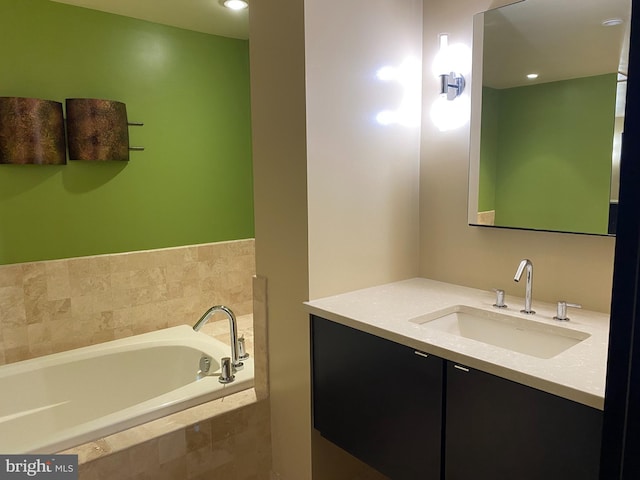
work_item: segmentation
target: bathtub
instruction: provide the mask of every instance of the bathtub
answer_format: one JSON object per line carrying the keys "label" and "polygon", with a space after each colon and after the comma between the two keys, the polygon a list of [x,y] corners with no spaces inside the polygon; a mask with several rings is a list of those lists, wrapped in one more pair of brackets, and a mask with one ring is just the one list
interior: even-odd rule
{"label": "bathtub", "polygon": [[[54,453],[178,411],[253,387],[253,358],[244,361],[244,368],[238,371],[234,382],[222,385],[215,374],[221,358],[230,356],[230,347],[219,341],[186,325],[182,325],[153,332],[6,365],[0,367],[0,453]],[[198,379],[199,360],[204,352],[212,358],[211,375]]]}

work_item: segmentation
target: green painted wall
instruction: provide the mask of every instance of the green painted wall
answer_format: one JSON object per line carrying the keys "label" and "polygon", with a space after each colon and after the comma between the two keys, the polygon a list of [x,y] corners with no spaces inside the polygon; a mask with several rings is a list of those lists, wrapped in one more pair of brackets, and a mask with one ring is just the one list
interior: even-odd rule
{"label": "green painted wall", "polygon": [[499,109],[500,91],[484,86],[482,94],[483,105],[481,123],[481,150],[480,155],[481,159],[479,173],[479,185],[478,212],[495,210],[495,199],[497,175],[498,151],[498,131]]}
{"label": "green painted wall", "polygon": [[0,0],[0,41],[4,59],[0,67],[0,96],[36,97],[60,101],[73,97],[105,98],[126,102],[129,120],[144,122],[144,127],[130,127],[130,144],[144,146],[145,152],[131,152],[131,162],[88,162],[70,161],[64,166],[20,166],[0,165],[0,264],[147,249],[253,237],[253,214],[248,42],[203,34],[43,0]]}
{"label": "green painted wall", "polygon": [[[498,108],[498,136],[489,140],[497,150],[495,191],[496,225],[551,230],[607,234],[616,79],[615,73],[497,91],[499,98],[491,102]],[[492,134],[491,130],[483,131],[483,143],[485,133]]]}

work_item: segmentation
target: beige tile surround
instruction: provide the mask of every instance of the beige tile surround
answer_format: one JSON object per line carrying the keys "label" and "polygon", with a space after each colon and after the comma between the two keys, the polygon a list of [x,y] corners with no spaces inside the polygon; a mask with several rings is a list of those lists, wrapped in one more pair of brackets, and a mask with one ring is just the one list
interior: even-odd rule
{"label": "beige tile surround", "polygon": [[252,313],[252,277],[255,272],[254,239],[181,247],[0,266],[0,365],[182,324],[192,324],[213,304],[226,304],[238,315]]}
{"label": "beige tile surround", "polygon": [[257,401],[255,391],[251,389],[190,409],[61,453],[79,455],[79,480],[205,480],[268,480],[271,462],[270,441],[269,407],[267,401]]}

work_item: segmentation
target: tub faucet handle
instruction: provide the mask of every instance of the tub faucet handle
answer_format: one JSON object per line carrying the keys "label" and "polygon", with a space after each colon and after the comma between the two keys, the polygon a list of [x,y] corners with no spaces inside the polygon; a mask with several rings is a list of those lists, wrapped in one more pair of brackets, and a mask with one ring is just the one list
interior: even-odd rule
{"label": "tub faucet handle", "polygon": [[223,357],[221,360],[221,371],[219,379],[219,382],[225,384],[233,382],[235,380],[235,376],[233,372],[233,369],[230,357]]}
{"label": "tub faucet handle", "polygon": [[244,360],[248,359],[250,355],[246,352],[245,340],[244,336],[243,336],[238,339],[238,346],[239,360]]}
{"label": "tub faucet handle", "polygon": [[498,308],[507,308],[507,306],[504,302],[505,297],[505,293],[504,290],[500,289],[494,289],[496,288],[492,289],[496,294],[496,299],[494,305],[493,303],[493,307]]}
{"label": "tub faucet handle", "polygon": [[567,321],[571,319],[567,315],[567,307],[578,308],[582,308],[582,305],[574,303],[570,303],[565,301],[558,301],[557,306],[557,314],[553,318],[560,321]]}

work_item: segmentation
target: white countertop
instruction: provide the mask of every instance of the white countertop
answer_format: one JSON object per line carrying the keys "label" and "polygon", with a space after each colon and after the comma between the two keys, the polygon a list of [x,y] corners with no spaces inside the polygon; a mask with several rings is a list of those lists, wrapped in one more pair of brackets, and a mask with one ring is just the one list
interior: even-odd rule
{"label": "white countertop", "polygon": [[526,315],[519,312],[524,306],[524,298],[506,296],[505,301],[509,308],[498,310],[502,313],[549,325],[560,326],[587,333],[590,337],[549,359],[543,359],[432,329],[410,321],[410,319],[458,305],[463,305],[494,312],[495,293],[421,278],[407,280],[310,301],[304,304],[309,313],[406,345],[412,348],[563,397],[602,410],[604,406],[604,398],[608,344],[609,315],[585,310],[569,309],[570,322],[553,321],[557,305],[536,301],[534,289],[533,305],[536,315]]}

